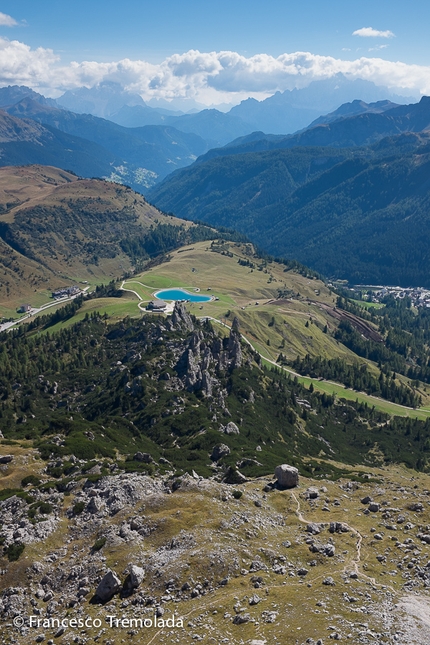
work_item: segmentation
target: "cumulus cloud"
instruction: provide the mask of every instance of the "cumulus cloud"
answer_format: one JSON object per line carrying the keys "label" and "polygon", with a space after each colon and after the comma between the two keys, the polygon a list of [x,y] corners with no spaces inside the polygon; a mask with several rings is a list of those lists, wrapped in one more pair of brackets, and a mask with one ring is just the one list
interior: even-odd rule
{"label": "cumulus cloud", "polygon": [[247,57],[233,51],[207,52],[191,50],[182,54],[175,54],[156,64],[141,60],[126,59],[101,63],[94,61],[73,62],[64,66],[52,50],[43,48],[33,49],[23,43],[0,38],[0,85],[17,84],[26,85],[48,96],[58,96],[67,89],[75,89],[82,86],[91,87],[105,81],[119,82],[127,90],[139,93],[144,100],[181,98],[194,100],[204,104],[235,103],[250,96],[261,100],[277,91],[305,87],[312,81],[326,79],[341,73],[351,80],[364,79],[397,91],[403,89],[405,93],[430,94],[430,67],[390,61],[375,57],[359,57],[354,60],[347,60],[305,52],[285,53],[277,57],[264,54]]}
{"label": "cumulus cloud", "polygon": [[395,37],[395,34],[389,30],[381,31],[382,30],[377,30],[371,27],[366,27],[354,31],[352,34],[353,36],[368,37],[391,38]]}
{"label": "cumulus cloud", "polygon": [[7,84],[21,84],[36,87],[43,85],[50,85],[49,79],[51,71],[58,60],[59,60],[52,50],[42,48],[32,49],[28,46],[16,40],[12,41],[0,37],[0,83],[4,85]]}
{"label": "cumulus cloud", "polygon": [[17,25],[18,24],[16,20],[10,16],[4,13],[0,12],[0,26],[12,27]]}

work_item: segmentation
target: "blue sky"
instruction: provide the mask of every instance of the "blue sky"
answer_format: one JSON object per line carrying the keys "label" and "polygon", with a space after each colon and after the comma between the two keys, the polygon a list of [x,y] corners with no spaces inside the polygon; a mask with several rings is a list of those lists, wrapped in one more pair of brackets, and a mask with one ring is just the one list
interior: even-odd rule
{"label": "blue sky", "polygon": [[[67,0],[7,0],[0,3],[0,36],[3,44],[0,53],[0,84],[17,83],[31,85],[53,95],[82,84],[89,86],[102,80],[117,80],[148,97],[170,97],[184,93],[209,103],[216,100],[237,102],[246,95],[262,97],[280,89],[289,89],[340,71],[352,77],[364,77],[379,83],[404,88],[405,92],[430,93],[430,48],[428,34],[430,19],[430,3],[419,0],[408,5],[397,0],[362,0],[356,3],[334,0],[304,0],[293,2],[286,0],[219,0],[215,3],[211,0],[123,0]],[[308,55],[304,67],[301,59],[278,59],[296,52],[304,52]],[[196,53],[178,62],[169,59],[191,51]],[[231,52],[231,56],[220,60],[219,52]],[[254,58],[260,54],[267,56],[264,61]],[[124,70],[123,60],[131,61]],[[215,51],[217,56],[206,56]]]}

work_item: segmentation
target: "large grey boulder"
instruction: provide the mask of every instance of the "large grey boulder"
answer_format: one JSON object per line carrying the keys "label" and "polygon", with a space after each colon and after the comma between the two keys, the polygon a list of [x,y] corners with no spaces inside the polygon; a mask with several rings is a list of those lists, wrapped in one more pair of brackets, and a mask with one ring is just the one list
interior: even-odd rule
{"label": "large grey boulder", "polygon": [[275,472],[275,476],[277,480],[277,483],[280,488],[292,488],[298,486],[299,478],[298,469],[292,466],[285,464],[283,464],[276,467]]}
{"label": "large grey boulder", "polygon": [[142,582],[145,576],[145,570],[137,565],[129,565],[130,586],[133,588],[137,588]]}
{"label": "large grey boulder", "polygon": [[0,464],[5,464],[9,463],[13,460],[13,456],[11,455],[3,455],[5,456],[0,456]]}
{"label": "large grey boulder", "polygon": [[116,593],[118,593],[121,587],[121,581],[117,575],[113,571],[109,570],[100,582],[96,590],[96,596],[98,596],[102,602],[108,601]]}

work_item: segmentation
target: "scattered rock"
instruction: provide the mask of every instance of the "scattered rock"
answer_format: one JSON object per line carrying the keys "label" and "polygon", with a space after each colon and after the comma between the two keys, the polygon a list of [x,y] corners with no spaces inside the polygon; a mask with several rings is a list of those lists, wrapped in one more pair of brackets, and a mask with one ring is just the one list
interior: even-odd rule
{"label": "scattered rock", "polygon": [[332,533],[337,533],[348,532],[348,527],[346,524],[339,522],[331,522],[329,528],[329,532]]}
{"label": "scattered rock", "polygon": [[254,606],[252,605],[257,605],[262,599],[256,594],[255,594],[249,598],[249,605]]}
{"label": "scattered rock", "polygon": [[421,512],[425,509],[424,508],[422,503],[413,503],[408,506],[408,509],[414,512]]}

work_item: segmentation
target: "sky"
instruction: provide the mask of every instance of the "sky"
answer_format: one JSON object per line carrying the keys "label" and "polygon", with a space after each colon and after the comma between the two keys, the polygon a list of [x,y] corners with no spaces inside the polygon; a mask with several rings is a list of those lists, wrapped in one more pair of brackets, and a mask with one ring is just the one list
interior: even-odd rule
{"label": "sky", "polygon": [[276,92],[308,85],[311,81],[330,77],[339,72],[352,79],[363,78],[407,95],[430,94],[430,41],[427,34],[430,21],[430,5],[429,1],[368,0],[352,3],[342,0],[216,0],[102,0],[0,0],[0,86],[12,84],[27,85],[47,96],[58,96],[66,90],[83,86],[90,87],[106,80],[119,82],[129,90],[138,92],[145,100],[156,99],[190,98],[205,104],[236,103],[249,96],[262,99]]}

